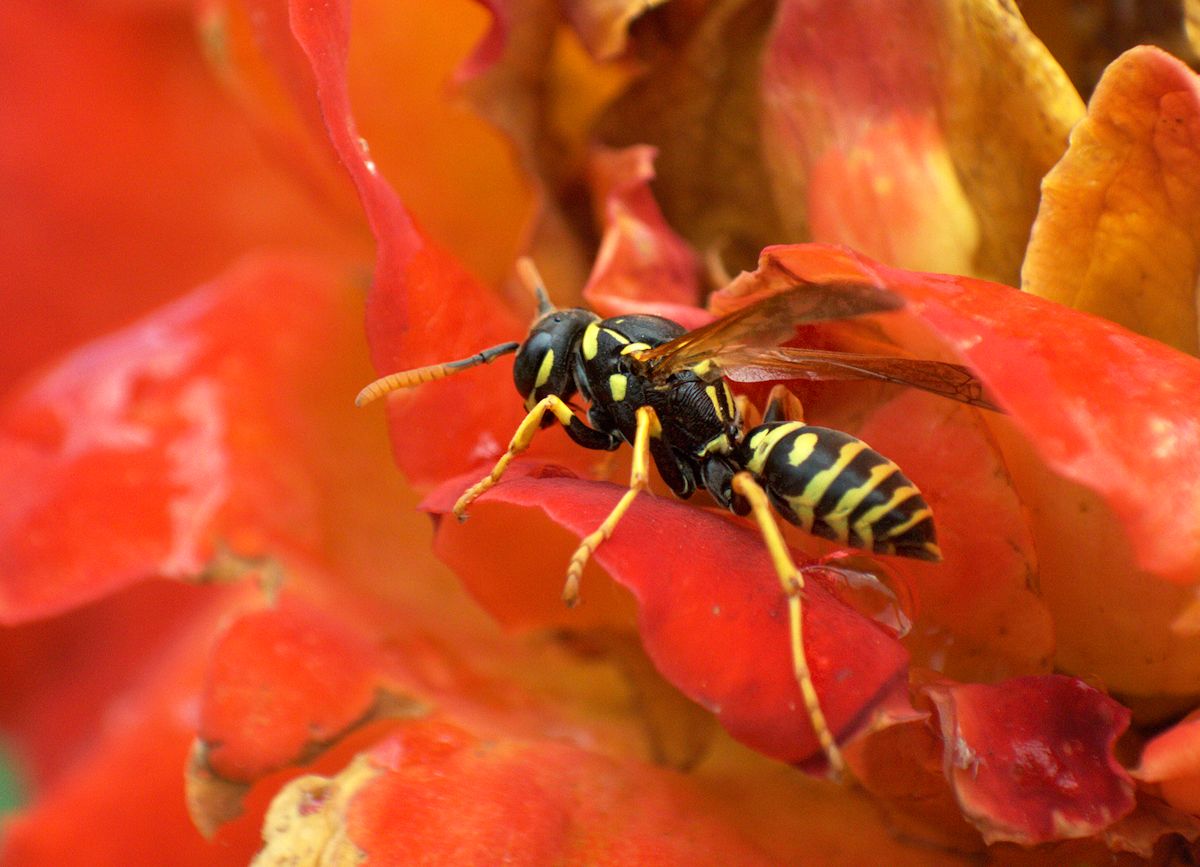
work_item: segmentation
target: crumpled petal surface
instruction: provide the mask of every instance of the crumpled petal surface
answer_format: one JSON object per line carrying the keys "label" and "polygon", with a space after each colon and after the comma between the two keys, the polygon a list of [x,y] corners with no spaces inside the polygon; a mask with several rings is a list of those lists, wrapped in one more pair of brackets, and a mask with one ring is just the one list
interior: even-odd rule
{"label": "crumpled petal surface", "polygon": [[[265,257],[249,260],[220,279],[134,325],[76,351],[6,406],[0,418],[0,470],[7,480],[8,507],[0,515],[0,570],[4,575],[0,617],[9,623],[60,612],[148,577],[199,578],[221,552],[251,559],[276,550],[282,539],[294,551],[311,550],[321,537],[321,519],[310,482],[296,471],[306,458],[304,439],[289,434],[289,418],[315,419],[313,385],[330,376],[311,352],[317,342],[342,347],[348,359],[356,355],[354,307],[339,271],[325,262],[304,257]],[[275,303],[264,305],[256,292],[271,291]]]}

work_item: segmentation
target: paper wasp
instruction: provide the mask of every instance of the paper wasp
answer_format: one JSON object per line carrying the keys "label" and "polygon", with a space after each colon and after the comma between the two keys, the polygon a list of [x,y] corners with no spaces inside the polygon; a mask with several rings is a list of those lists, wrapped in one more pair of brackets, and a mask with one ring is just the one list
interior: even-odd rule
{"label": "paper wasp", "polygon": [[[581,573],[592,553],[611,534],[638,494],[647,489],[651,459],[671,491],[684,499],[701,487],[720,505],[740,515],[754,515],[789,603],[793,667],[815,733],[836,774],[845,767],[825,719],[808,670],[801,631],[802,581],[771,512],[816,535],[872,552],[940,561],[931,508],[895,463],[851,435],[787,417],[790,395],[777,385],[759,424],[747,428],[726,379],[871,379],[910,386],[981,408],[994,409],[978,379],[965,367],[940,361],[784,347],[799,325],[898,310],[903,300],[879,286],[853,281],[814,283],[802,281],[692,331],[660,316],[633,314],[603,319],[585,308],[555,309],[530,261],[523,259],[518,268],[538,299],[536,318],[524,340],[491,347],[467,358],[385,376],[364,388],[356,400],[359,406],[392,391],[430,382],[516,352],[512,376],[528,413],[490,474],[463,493],[452,510],[462,520],[471,503],[499,481],[511,461],[528,447],[537,431],[557,420],[576,443],[588,449],[613,450],[628,442],[634,449],[630,487],[598,529],[583,539],[569,562],[564,600],[575,605]],[[577,395],[587,403],[586,423],[568,403]]]}

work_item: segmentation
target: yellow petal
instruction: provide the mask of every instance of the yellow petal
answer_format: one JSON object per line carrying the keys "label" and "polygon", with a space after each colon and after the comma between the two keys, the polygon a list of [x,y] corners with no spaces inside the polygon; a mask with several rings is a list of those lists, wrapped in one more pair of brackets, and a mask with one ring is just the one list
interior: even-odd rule
{"label": "yellow petal", "polygon": [[1025,290],[1107,318],[1195,355],[1198,349],[1196,296],[1200,259],[1200,80],[1180,61],[1153,47],[1138,47],[1122,55],[1105,72],[1090,103],[1087,118],[1073,131],[1069,151],[1045,180],[1043,198],[1022,275]]}

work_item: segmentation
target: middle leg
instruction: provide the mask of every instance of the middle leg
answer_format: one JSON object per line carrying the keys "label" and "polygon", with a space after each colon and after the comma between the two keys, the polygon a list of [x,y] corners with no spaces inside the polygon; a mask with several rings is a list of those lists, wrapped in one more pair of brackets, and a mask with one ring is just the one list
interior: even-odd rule
{"label": "middle leg", "polygon": [[646,490],[649,482],[650,440],[661,436],[661,425],[654,409],[649,406],[638,407],[631,474],[629,489],[598,528],[583,539],[571,557],[563,593],[563,600],[571,608],[579,603],[579,584],[583,569],[598,546],[611,535],[639,492]]}

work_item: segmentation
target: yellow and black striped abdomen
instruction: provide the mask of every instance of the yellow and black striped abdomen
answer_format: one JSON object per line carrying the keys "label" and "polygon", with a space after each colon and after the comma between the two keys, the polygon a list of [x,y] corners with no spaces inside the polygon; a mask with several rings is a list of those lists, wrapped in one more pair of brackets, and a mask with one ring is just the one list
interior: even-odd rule
{"label": "yellow and black striped abdomen", "polygon": [[739,452],[740,463],[758,477],[778,512],[787,520],[818,536],[867,550],[934,561],[941,560],[931,511],[923,496],[897,465],[858,439],[840,431],[793,422],[764,424],[747,432]]}

